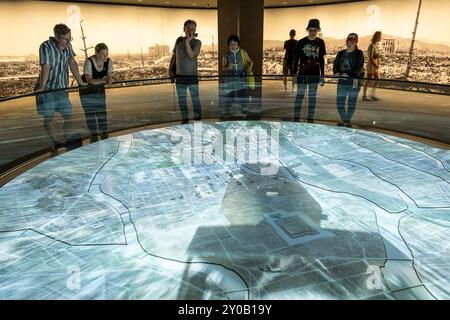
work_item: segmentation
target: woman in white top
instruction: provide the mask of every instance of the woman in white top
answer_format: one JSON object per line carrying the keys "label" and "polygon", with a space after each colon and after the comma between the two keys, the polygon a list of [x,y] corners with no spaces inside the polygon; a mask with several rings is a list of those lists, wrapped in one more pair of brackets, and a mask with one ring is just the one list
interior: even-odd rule
{"label": "woman in white top", "polygon": [[[380,67],[380,53],[377,44],[381,41],[382,37],[382,33],[380,31],[376,31],[371,39],[371,43],[368,48],[367,53],[368,58],[367,59],[367,79],[364,86],[363,95],[363,101],[371,101],[371,100],[375,101],[379,100],[375,94],[375,90],[378,84],[380,77],[379,69]],[[372,92],[371,99],[367,99],[367,90],[370,85],[372,88]],[[374,78],[374,81],[369,80]]]}
{"label": "woman in white top", "polygon": [[89,86],[80,89],[80,97],[83,108],[85,112],[87,125],[91,134],[91,141],[93,142],[98,140],[99,133],[103,138],[107,137],[107,122],[105,85],[112,83],[113,62],[108,57],[109,51],[105,43],[96,44],[95,51],[95,55],[88,58],[85,62],[83,80],[89,83]]}

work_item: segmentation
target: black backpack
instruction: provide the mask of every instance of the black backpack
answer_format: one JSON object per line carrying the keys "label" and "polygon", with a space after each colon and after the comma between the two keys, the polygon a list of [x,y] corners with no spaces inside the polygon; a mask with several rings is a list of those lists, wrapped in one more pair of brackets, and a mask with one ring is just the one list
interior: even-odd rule
{"label": "black backpack", "polygon": [[[172,83],[174,82],[177,74],[176,71],[177,71],[176,64],[176,59],[170,68],[171,73],[175,76],[172,78],[171,79]],[[175,45],[175,47],[181,42],[183,41],[183,37],[178,37],[180,38],[177,38]]]}

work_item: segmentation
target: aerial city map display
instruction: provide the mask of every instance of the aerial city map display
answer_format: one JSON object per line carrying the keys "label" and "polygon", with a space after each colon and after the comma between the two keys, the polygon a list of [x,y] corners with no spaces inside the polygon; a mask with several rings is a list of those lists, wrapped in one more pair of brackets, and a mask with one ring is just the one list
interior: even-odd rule
{"label": "aerial city map display", "polygon": [[392,136],[346,128],[302,123],[240,122],[197,123],[143,131],[94,143],[45,161],[0,188],[0,299],[448,299],[450,295],[450,232],[450,151]]}

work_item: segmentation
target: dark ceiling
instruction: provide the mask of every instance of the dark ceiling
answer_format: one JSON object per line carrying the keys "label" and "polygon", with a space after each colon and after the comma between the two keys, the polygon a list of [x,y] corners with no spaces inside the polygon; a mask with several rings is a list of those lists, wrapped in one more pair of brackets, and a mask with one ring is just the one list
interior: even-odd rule
{"label": "dark ceiling", "polygon": [[[70,1],[73,2],[96,3],[121,4],[143,6],[177,7],[188,8],[217,8],[217,0],[82,0],[78,1]],[[355,2],[355,0],[265,0],[265,8],[270,8],[296,6],[317,5],[350,2]],[[358,0],[361,1],[365,0]]]}

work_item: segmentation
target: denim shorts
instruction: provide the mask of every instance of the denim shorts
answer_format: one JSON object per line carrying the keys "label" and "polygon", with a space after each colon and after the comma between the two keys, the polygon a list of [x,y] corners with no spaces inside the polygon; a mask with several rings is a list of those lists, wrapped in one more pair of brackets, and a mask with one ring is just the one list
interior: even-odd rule
{"label": "denim shorts", "polygon": [[36,94],[37,113],[46,118],[51,118],[55,112],[59,113],[64,117],[70,116],[72,111],[72,107],[67,90],[59,90],[57,91],[53,91]]}

